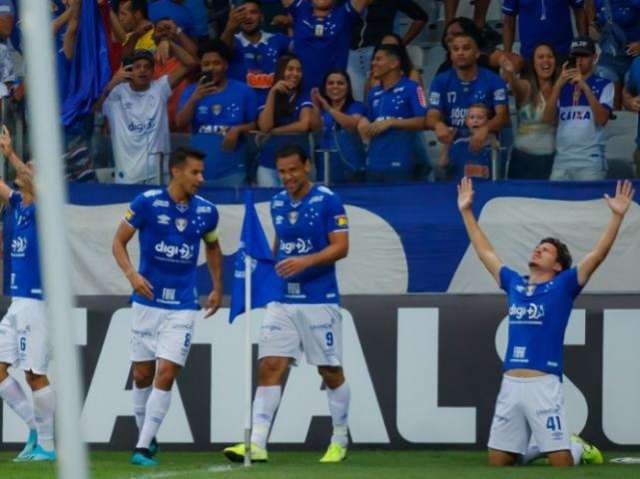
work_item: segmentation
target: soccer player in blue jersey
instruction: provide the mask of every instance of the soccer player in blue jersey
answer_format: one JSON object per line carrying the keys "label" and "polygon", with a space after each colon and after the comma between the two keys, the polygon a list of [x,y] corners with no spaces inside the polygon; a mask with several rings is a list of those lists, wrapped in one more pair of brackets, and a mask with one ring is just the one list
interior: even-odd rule
{"label": "soccer player in blue jersey", "polygon": [[[251,438],[251,457],[253,461],[268,461],[266,446],[271,423],[281,398],[283,379],[290,365],[296,363],[304,350],[308,363],[316,365],[327,389],[333,432],[328,450],[320,461],[325,463],[340,462],[346,458],[348,439],[348,413],[350,390],[342,369],[342,319],[339,307],[339,295],[334,264],[348,254],[348,222],[344,207],[339,197],[328,188],[310,182],[311,163],[304,150],[295,144],[278,150],[276,164],[285,189],[272,198],[271,213],[276,234],[274,252],[277,260],[276,271],[284,280],[281,300],[267,304],[267,312],[262,324],[259,348],[258,386],[253,404],[253,428]],[[243,461],[245,453],[244,443],[224,449],[224,453],[231,461]]]}
{"label": "soccer player in blue jersey", "polygon": [[[470,149],[476,153],[483,147],[490,133],[497,133],[509,123],[508,101],[506,83],[497,75],[477,64],[480,53],[475,37],[467,33],[457,33],[452,36],[452,40],[448,43],[449,53],[453,67],[437,75],[431,83],[425,127],[434,131],[441,143],[449,145],[459,137],[470,136]],[[483,127],[470,132],[465,123],[469,107],[478,103],[483,103],[489,107],[491,113],[489,122]]]}
{"label": "soccer player in blue jersey", "polygon": [[[25,423],[30,431],[27,443],[14,461],[56,461],[53,437],[54,427],[55,395],[47,376],[48,368],[51,355],[48,344],[48,324],[43,296],[39,262],[38,234],[36,225],[35,196],[31,165],[25,165],[13,150],[11,137],[6,127],[2,126],[0,133],[0,151],[16,170],[16,191],[0,180],[0,201],[6,205],[4,216],[5,254],[5,273],[4,294],[12,298],[10,308],[0,322],[0,397]],[[28,384],[32,392],[33,408],[20,385],[7,371],[11,365],[23,370]]]}
{"label": "soccer player in blue jersey", "polygon": [[[134,198],[113,239],[113,254],[119,266],[131,284],[134,320],[132,324],[131,357],[133,364],[133,387],[134,413],[140,436],[130,462],[137,465],[152,466],[159,464],[153,457],[157,449],[156,434],[169,408],[173,382],[186,361],[192,341],[195,320],[203,316],[198,303],[197,288],[197,263],[201,241],[205,242],[206,259],[214,289],[208,296],[205,317],[211,316],[219,308],[222,297],[222,256],[217,235],[219,215],[214,205],[196,194],[204,179],[204,155],[196,150],[178,149],[171,155],[170,164],[171,179],[167,188],[146,191]],[[126,247],[138,230],[140,249],[140,264],[138,270],[132,265]]]}
{"label": "soccer player in blue jersey", "polygon": [[[599,451],[576,436],[572,439],[566,430],[562,382],[564,335],[574,301],[593,273],[605,259],[614,242],[625,215],[633,199],[634,190],[630,181],[618,182],[615,197],[604,196],[612,213],[611,218],[594,248],[574,268],[568,247],[557,238],[543,238],[533,251],[529,263],[529,275],[522,276],[503,264],[493,247],[479,226],[472,211],[474,192],[471,180],[464,177],[458,188],[458,206],[471,242],[479,258],[501,288],[507,293],[509,308],[509,339],[503,367],[504,374],[489,437],[489,464],[495,466],[515,465],[520,458],[527,462],[541,454],[546,454],[551,466],[570,466],[585,463],[601,463],[604,459]],[[528,449],[531,437],[536,447]]]}

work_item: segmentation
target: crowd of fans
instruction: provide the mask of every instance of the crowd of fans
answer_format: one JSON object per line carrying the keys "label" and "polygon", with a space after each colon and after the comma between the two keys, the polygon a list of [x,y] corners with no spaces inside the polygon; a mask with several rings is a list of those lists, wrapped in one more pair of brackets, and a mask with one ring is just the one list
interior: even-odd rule
{"label": "crowd of fans", "polygon": [[[56,40],[59,93],[62,110],[68,179],[78,181],[95,180],[95,128],[110,137],[116,183],[157,183],[163,162],[177,142],[184,141],[206,154],[206,180],[210,186],[279,186],[274,152],[286,143],[297,143],[314,152],[317,179],[334,183],[359,181],[386,182],[473,177],[492,178],[498,165],[507,164],[506,177],[523,179],[594,180],[607,177],[605,126],[619,108],[640,113],[640,30],[640,0],[502,0],[502,29],[500,33],[486,23],[491,0],[475,0],[473,19],[456,16],[459,0],[444,0],[444,28],[441,42],[447,56],[428,85],[423,84],[422,65],[414,65],[407,49],[430,21],[424,7],[434,0],[123,0],[52,0],[52,30]],[[22,102],[25,93],[20,65],[20,12],[28,0],[0,0],[0,97],[15,104]],[[87,110],[70,101],[79,88],[72,79],[82,33],[89,29],[102,46],[84,66],[93,69],[100,85]],[[429,158],[424,132],[431,129],[440,145],[438,158]],[[401,12],[412,21],[402,36],[397,33],[397,17]],[[635,162],[640,172],[640,149],[636,149]],[[88,8],[95,12],[95,22],[89,20]]]}

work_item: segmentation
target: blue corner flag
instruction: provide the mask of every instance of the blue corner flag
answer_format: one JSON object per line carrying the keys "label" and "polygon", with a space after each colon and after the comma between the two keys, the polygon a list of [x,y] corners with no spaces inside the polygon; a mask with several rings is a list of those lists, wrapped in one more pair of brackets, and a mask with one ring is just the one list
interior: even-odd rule
{"label": "blue corner flag", "polygon": [[280,299],[282,292],[282,280],[275,272],[275,260],[259,220],[253,201],[252,192],[246,189],[245,202],[245,214],[243,222],[239,246],[235,258],[234,282],[232,292],[229,322],[233,322],[236,316],[245,312],[245,258],[248,254],[251,259],[251,302],[251,308],[264,307],[268,302]]}

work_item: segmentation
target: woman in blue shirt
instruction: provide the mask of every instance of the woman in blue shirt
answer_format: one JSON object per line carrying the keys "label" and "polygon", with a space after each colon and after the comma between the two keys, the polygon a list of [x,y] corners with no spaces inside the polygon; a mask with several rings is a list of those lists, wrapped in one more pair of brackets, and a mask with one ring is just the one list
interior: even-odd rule
{"label": "woman in blue shirt", "polygon": [[312,121],[312,130],[320,132],[318,144],[320,152],[315,155],[318,181],[326,181],[325,166],[323,150],[330,151],[329,174],[330,183],[343,183],[357,180],[364,173],[365,155],[364,148],[357,132],[358,121],[365,115],[365,107],[363,103],[354,101],[350,76],[343,70],[334,70],[327,74],[320,89],[312,89],[311,96],[314,106]]}
{"label": "woman in blue shirt", "polygon": [[281,182],[275,166],[275,154],[278,148],[286,144],[295,143],[308,149],[308,135],[311,123],[311,113],[313,106],[308,94],[302,92],[302,67],[298,56],[288,54],[280,57],[277,63],[273,87],[269,91],[265,104],[260,109],[258,120],[259,131],[263,135],[258,135],[257,140],[261,145],[258,161],[257,180],[258,186],[265,187],[274,187],[281,186]]}

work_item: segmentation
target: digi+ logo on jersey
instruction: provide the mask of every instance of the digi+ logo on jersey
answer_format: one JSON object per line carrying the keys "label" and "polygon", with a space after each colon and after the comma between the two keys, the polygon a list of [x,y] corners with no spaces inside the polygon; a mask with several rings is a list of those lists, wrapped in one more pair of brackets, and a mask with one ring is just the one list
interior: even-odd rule
{"label": "digi+ logo on jersey", "polygon": [[531,321],[542,322],[545,314],[544,310],[544,306],[540,304],[530,303],[527,305],[520,305],[512,304],[509,309],[509,316],[514,319],[519,320],[525,319]]}
{"label": "digi+ logo on jersey", "polygon": [[183,261],[189,261],[194,257],[193,248],[187,244],[183,243],[181,246],[167,244],[163,241],[155,245],[155,251],[164,255],[167,259],[172,259],[176,258]]}
{"label": "digi+ logo on jersey", "polygon": [[28,246],[28,240],[24,237],[18,237],[13,239],[11,243],[11,257],[24,257]]}
{"label": "digi+ logo on jersey", "polygon": [[311,240],[306,240],[299,238],[295,241],[289,242],[285,242],[281,240],[279,246],[281,251],[287,255],[289,255],[295,252],[300,255],[308,253],[312,251],[313,247]]}
{"label": "digi+ logo on jersey", "polygon": [[155,121],[152,117],[146,122],[130,122],[127,126],[129,131],[133,133],[143,133],[146,131],[150,131],[155,129],[156,125]]}

